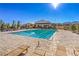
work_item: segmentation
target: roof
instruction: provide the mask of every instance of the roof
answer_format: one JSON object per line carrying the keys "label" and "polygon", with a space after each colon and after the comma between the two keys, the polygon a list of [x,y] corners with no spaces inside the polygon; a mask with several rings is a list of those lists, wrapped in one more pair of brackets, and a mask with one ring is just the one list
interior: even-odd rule
{"label": "roof", "polygon": [[51,24],[51,22],[46,20],[38,20],[40,21],[36,21],[35,24]]}

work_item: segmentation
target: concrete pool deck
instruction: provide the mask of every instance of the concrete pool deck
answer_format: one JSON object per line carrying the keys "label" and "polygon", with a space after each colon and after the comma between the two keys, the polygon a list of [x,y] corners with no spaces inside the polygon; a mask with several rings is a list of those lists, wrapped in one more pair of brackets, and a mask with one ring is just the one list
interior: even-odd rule
{"label": "concrete pool deck", "polygon": [[26,37],[16,35],[5,33],[1,33],[0,31],[0,56],[4,56],[11,52],[12,51],[13,51],[17,48],[23,45],[25,45],[29,46],[28,51],[24,53],[24,56],[67,56],[65,55],[71,56],[69,55],[74,56],[72,55],[76,56],[79,55],[79,35],[71,32],[69,31],[62,30],[58,30],[54,38],[51,39],[53,40],[45,40],[41,39],[41,40],[36,38]]}

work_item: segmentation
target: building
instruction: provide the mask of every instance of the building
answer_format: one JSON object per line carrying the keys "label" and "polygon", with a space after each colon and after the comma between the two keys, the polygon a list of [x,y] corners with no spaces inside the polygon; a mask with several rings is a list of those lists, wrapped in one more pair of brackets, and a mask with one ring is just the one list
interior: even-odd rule
{"label": "building", "polygon": [[50,22],[46,20],[39,20],[41,21],[36,21],[35,24],[36,27],[39,28],[52,28],[53,27],[51,22]]}
{"label": "building", "polygon": [[32,23],[28,23],[23,25],[24,28],[41,28],[44,29],[42,28],[46,29],[50,28],[59,29],[64,29],[64,26],[62,24],[52,23],[46,20],[38,20],[40,21],[36,21],[33,25]]}

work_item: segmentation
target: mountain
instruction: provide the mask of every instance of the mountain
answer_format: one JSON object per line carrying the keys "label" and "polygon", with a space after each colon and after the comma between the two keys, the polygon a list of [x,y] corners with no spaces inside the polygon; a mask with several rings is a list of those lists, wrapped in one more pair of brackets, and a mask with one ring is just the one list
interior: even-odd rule
{"label": "mountain", "polygon": [[62,24],[79,24],[79,21],[74,21],[72,22],[65,22]]}
{"label": "mountain", "polygon": [[73,22],[71,23],[73,24],[79,24],[79,21],[75,21]]}

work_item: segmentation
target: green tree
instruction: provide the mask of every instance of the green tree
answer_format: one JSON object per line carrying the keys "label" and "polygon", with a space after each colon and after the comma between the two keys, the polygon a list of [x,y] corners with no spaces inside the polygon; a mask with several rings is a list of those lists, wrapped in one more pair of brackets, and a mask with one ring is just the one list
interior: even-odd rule
{"label": "green tree", "polygon": [[11,28],[14,30],[16,29],[16,22],[13,20]]}
{"label": "green tree", "polygon": [[0,24],[4,23],[3,22],[2,18],[0,21]]}
{"label": "green tree", "polygon": [[8,22],[7,27],[8,28],[10,28],[10,24]]}
{"label": "green tree", "polygon": [[10,28],[10,24],[8,22],[6,25],[6,29],[9,30]]}
{"label": "green tree", "polygon": [[79,32],[79,23],[78,25],[78,34]]}
{"label": "green tree", "polygon": [[5,24],[2,19],[1,21],[0,19],[0,31],[2,31],[6,28],[4,28]]}
{"label": "green tree", "polygon": [[71,26],[69,25],[64,25],[64,30],[70,30],[71,28]]}
{"label": "green tree", "polygon": [[18,21],[17,24],[17,29],[20,29],[21,23],[20,25],[20,21]]}
{"label": "green tree", "polygon": [[71,27],[71,28],[74,33],[76,29],[77,29],[75,25],[73,24]]}
{"label": "green tree", "polygon": [[1,18],[0,23],[0,29],[2,24],[3,24],[3,20]]}
{"label": "green tree", "polygon": [[1,31],[4,31],[5,29],[5,23],[2,23],[1,26]]}

